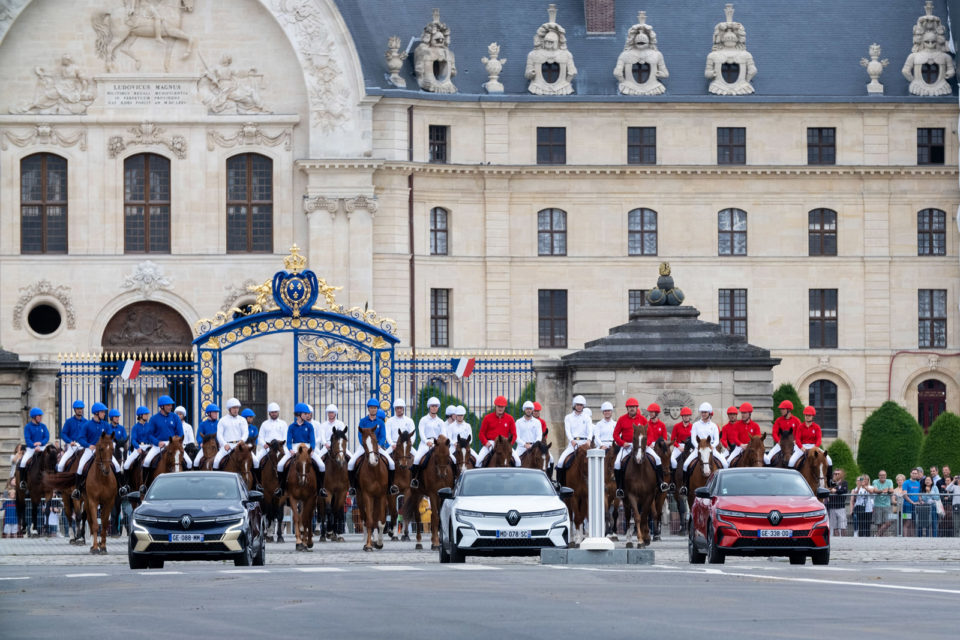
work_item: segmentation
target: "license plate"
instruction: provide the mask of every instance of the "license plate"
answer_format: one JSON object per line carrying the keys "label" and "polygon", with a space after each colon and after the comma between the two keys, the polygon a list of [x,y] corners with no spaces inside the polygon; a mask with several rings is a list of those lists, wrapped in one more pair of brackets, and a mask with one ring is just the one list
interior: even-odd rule
{"label": "license plate", "polygon": [[196,542],[204,542],[204,534],[173,533],[175,534],[169,534],[169,542],[189,542],[187,543]]}
{"label": "license plate", "polygon": [[764,538],[788,538],[792,537],[792,530],[759,530],[759,537]]}
{"label": "license plate", "polygon": [[520,539],[531,538],[532,534],[530,530],[497,530],[497,538],[512,539]]}

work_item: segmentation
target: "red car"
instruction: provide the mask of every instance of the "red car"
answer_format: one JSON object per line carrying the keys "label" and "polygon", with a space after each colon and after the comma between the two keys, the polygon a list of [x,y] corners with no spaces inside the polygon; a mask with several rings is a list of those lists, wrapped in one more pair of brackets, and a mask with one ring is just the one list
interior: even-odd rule
{"label": "red car", "polygon": [[699,564],[708,561],[713,564],[723,563],[727,555],[788,556],[791,564],[804,564],[808,555],[816,565],[828,565],[830,552],[830,532],[826,509],[822,501],[830,495],[828,489],[819,489],[815,496],[802,474],[792,469],[766,468],[732,468],[716,471],[705,486],[697,489],[691,515],[693,525],[689,528],[688,553],[690,563]]}

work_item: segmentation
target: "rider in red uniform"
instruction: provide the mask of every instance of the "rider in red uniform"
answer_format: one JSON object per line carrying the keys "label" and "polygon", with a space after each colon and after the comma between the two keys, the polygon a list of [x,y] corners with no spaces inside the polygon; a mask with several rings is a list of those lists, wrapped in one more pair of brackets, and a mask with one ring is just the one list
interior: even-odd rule
{"label": "rider in red uniform", "polygon": [[[814,406],[808,406],[803,410],[804,418],[804,423],[798,428],[795,437],[796,446],[788,464],[792,467],[799,461],[805,450],[815,447],[822,450],[822,429],[814,420],[816,413]],[[827,478],[832,480],[832,459],[827,454],[828,469]]]}
{"label": "rider in red uniform", "polygon": [[[507,401],[504,396],[496,396],[494,403],[495,410],[484,417],[478,434],[479,440],[483,446],[479,455],[477,464],[481,465],[486,457],[491,451],[498,436],[503,436],[509,440],[512,447],[516,442],[517,437],[515,421],[512,416],[505,412]],[[514,450],[513,455],[516,466],[520,468],[521,464],[518,456]]]}
{"label": "rider in red uniform", "polygon": [[671,468],[677,469],[677,460],[688,444],[692,447],[692,443],[689,442],[692,430],[692,410],[688,407],[683,407],[680,412],[681,418],[681,422],[677,422],[672,428],[670,445],[674,448],[671,455]]}
{"label": "rider in red uniform", "polygon": [[721,429],[720,440],[724,447],[729,451],[740,444],[740,433],[737,407],[732,406],[727,409],[728,422]]}
{"label": "rider in red uniform", "polygon": [[625,402],[626,413],[619,418],[614,429],[614,441],[620,448],[614,466],[614,474],[617,487],[617,496],[623,498],[623,471],[621,462],[632,450],[635,431],[647,426],[647,420],[639,411],[639,401],[635,398],[630,398]]}
{"label": "rider in red uniform", "polygon": [[740,420],[741,431],[746,440],[745,444],[749,442],[750,437],[755,436],[762,436],[762,431],[758,424],[751,419],[753,408],[749,402],[743,402],[740,407],[741,422]]}
{"label": "rider in red uniform", "polygon": [[534,401],[534,408],[533,417],[539,420],[542,426],[542,434],[545,435],[547,434],[547,425],[544,419],[540,418],[540,414],[542,410],[542,405],[538,402]]}
{"label": "rider in red uniform", "polygon": [[772,436],[775,444],[767,456],[765,456],[765,463],[769,464],[776,454],[780,452],[780,446],[781,432],[785,430],[792,430],[794,436],[795,444],[797,442],[798,432],[801,425],[799,419],[792,415],[793,405],[790,400],[784,400],[779,405],[779,409],[781,414],[774,422],[772,432]]}

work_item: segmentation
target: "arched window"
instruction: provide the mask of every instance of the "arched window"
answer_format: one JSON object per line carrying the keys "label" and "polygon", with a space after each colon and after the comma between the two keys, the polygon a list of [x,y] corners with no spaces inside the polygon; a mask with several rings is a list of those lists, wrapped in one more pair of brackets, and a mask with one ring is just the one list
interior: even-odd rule
{"label": "arched window", "polygon": [[838,413],[838,400],[837,385],[828,380],[820,379],[810,384],[808,391],[809,405],[814,406],[817,412],[815,420],[821,427],[823,437],[837,438],[838,430],[837,419]]}
{"label": "arched window", "polygon": [[729,208],[720,211],[718,215],[718,253],[722,256],[747,256],[747,212],[734,208]]}
{"label": "arched window", "polygon": [[273,249],[272,160],[260,154],[248,153],[231,157],[227,161],[227,252],[270,253]]}
{"label": "arched window", "polygon": [[929,379],[921,382],[918,386],[918,421],[926,432],[937,417],[946,410],[946,387],[944,383],[935,379]]}
{"label": "arched window", "polygon": [[830,209],[818,208],[808,212],[808,252],[810,256],[837,256],[837,212]]}
{"label": "arched window", "polygon": [[917,232],[918,256],[941,256],[946,255],[946,215],[943,210],[929,208],[917,212]]}
{"label": "arched window", "polygon": [[67,160],[57,155],[46,153],[37,153],[21,159],[21,253],[28,254],[55,253],[67,253]]}
{"label": "arched window", "polygon": [[255,369],[246,369],[234,373],[234,395],[241,403],[242,407],[252,409],[257,418],[256,424],[260,424],[266,417],[267,393],[267,372]]}
{"label": "arched window", "polygon": [[658,248],[657,223],[657,212],[646,208],[639,208],[628,212],[628,254],[632,256],[656,256]]}
{"label": "arched window", "polygon": [[430,217],[430,255],[448,255],[448,211],[440,207],[431,208]]}
{"label": "arched window", "polygon": [[165,157],[154,154],[138,154],[124,160],[124,253],[170,253],[170,210],[171,194],[170,183],[170,161]]}
{"label": "arched window", "polygon": [[538,255],[545,256],[563,256],[567,255],[566,236],[566,211],[554,208],[548,208],[538,212]]}

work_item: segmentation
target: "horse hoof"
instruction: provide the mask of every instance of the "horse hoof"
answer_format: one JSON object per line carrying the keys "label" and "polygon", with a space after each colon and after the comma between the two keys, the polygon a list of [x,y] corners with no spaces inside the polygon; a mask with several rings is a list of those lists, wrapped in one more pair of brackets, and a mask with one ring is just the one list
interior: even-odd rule
{"label": "horse hoof", "polygon": [[345,540],[343,536],[337,536],[336,541],[337,542],[344,542]]}
{"label": "horse hoof", "polygon": [[417,543],[415,546],[415,550],[423,550],[423,547],[421,543]]}
{"label": "horse hoof", "polygon": [[383,543],[381,542],[376,542],[378,543],[374,543],[374,545],[375,549],[380,550],[382,550],[383,547]]}
{"label": "horse hoof", "polygon": [[271,536],[266,536],[265,538],[265,542],[269,543],[273,543],[274,542],[274,538]]}
{"label": "horse hoof", "polygon": [[440,546],[438,545],[431,545],[431,551],[436,551],[440,549]]}
{"label": "horse hoof", "polygon": [[314,544],[312,540],[306,544],[306,548],[311,551],[314,545]]}
{"label": "horse hoof", "polygon": [[628,542],[625,543],[625,548],[632,549],[634,545],[633,542],[628,541]]}
{"label": "horse hoof", "polygon": [[405,534],[401,536],[400,541],[403,542],[408,542],[410,541],[410,537],[407,535]]}
{"label": "horse hoof", "polygon": [[303,551],[304,547],[301,543],[297,543],[295,549],[297,552]]}
{"label": "horse hoof", "polygon": [[100,548],[99,553],[102,555],[107,555],[107,550],[105,547],[101,547],[103,548]]}
{"label": "horse hoof", "polygon": [[363,551],[367,552],[371,552],[373,549],[372,547],[368,545],[364,545],[363,547]]}
{"label": "horse hoof", "polygon": [[661,536],[659,535],[653,536],[653,541],[661,541]]}
{"label": "horse hoof", "polygon": [[89,553],[92,555],[98,555],[101,553],[99,549],[94,547],[89,550]]}
{"label": "horse hoof", "polygon": [[282,536],[278,536],[276,542],[279,544],[286,542]]}
{"label": "horse hoof", "polygon": [[610,540],[616,542],[620,539],[618,537],[616,534],[612,534],[608,536],[609,541]]}

